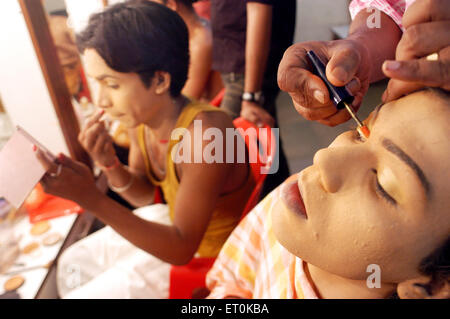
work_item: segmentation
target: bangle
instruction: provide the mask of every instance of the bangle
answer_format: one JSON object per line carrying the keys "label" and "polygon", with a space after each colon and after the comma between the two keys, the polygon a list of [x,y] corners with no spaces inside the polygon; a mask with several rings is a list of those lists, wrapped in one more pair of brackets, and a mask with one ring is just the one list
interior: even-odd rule
{"label": "bangle", "polygon": [[95,163],[97,167],[98,167],[103,171],[108,171],[113,169],[119,167],[121,163],[120,162],[117,156],[116,156],[113,164],[109,166],[104,166],[100,164],[97,162]]}
{"label": "bangle", "polygon": [[117,193],[121,193],[127,191],[132,185],[134,181],[134,175],[130,173],[130,181],[125,185],[120,187],[116,187],[110,184],[109,180],[108,178],[107,183],[110,189]]}

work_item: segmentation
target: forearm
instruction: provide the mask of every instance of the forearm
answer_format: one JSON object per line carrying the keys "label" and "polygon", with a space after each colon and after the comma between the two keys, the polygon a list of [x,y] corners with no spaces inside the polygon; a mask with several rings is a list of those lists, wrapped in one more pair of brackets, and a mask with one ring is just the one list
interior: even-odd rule
{"label": "forearm", "polygon": [[256,92],[261,91],[264,75],[270,48],[271,31],[272,21],[272,6],[264,4],[251,2],[247,4],[247,21],[246,42],[245,59],[246,57],[245,70],[245,78],[244,91],[249,92]]}
{"label": "forearm", "polygon": [[380,11],[380,28],[369,28],[367,21],[374,12],[366,12],[366,10],[362,10],[351,23],[348,39],[352,39],[363,45],[368,51],[372,67],[370,82],[374,82],[383,79],[385,77],[382,71],[382,65],[385,60],[391,60],[395,58],[395,53],[397,45],[402,35],[402,32],[395,22],[388,16],[384,13]]}
{"label": "forearm", "polygon": [[141,249],[166,262],[173,264],[185,264],[190,260],[195,252],[188,244],[187,240],[181,236],[177,228],[171,225],[166,225],[144,220],[133,214],[130,210],[104,195],[100,194],[95,194],[92,198],[88,199],[82,206],[106,224],[112,227],[118,233],[130,242]]}
{"label": "forearm", "polygon": [[104,172],[108,180],[109,184],[115,187],[122,187],[127,185],[131,183],[130,187],[125,191],[119,193],[120,196],[126,200],[131,204],[136,207],[140,207],[148,205],[153,203],[155,188],[148,180],[148,179],[137,174],[131,172],[130,168],[129,168],[121,164],[118,167],[105,171]]}

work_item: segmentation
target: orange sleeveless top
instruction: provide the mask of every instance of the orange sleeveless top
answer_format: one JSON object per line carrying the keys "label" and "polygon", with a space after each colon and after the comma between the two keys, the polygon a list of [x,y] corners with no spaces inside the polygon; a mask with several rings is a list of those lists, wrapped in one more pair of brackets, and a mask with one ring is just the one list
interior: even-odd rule
{"label": "orange sleeveless top", "polygon": [[[197,251],[198,257],[216,257],[228,237],[240,220],[240,214],[236,215],[234,212],[238,211],[242,212],[255,186],[255,182],[249,169],[248,177],[245,183],[238,189],[231,193],[220,196],[218,200],[207,229]],[[174,209],[179,183],[174,163],[171,156],[173,147],[177,145],[181,139],[170,139],[166,157],[166,177],[161,181],[157,180],[155,176],[152,172],[146,147],[144,125],[144,123],[137,128],[137,135],[140,148],[144,158],[147,171],[147,178],[155,185],[161,187],[165,199],[168,204],[170,213],[170,217],[173,222],[174,218]],[[199,113],[204,112],[223,112],[219,108],[215,107],[195,101],[191,101],[182,111],[177,121],[175,128],[187,129]]]}

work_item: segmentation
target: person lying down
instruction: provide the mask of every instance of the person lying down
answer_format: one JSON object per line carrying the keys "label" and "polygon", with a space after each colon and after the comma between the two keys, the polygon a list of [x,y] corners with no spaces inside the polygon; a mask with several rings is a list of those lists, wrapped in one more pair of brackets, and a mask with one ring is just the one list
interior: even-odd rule
{"label": "person lying down", "polygon": [[361,138],[356,130],[339,135],[328,148],[320,150],[314,156],[313,165],[292,176],[262,201],[237,227],[227,241],[207,277],[207,286],[211,292],[208,298],[449,298],[450,209],[450,98],[448,92],[432,89],[426,89],[376,108],[365,121],[372,133],[367,140]]}

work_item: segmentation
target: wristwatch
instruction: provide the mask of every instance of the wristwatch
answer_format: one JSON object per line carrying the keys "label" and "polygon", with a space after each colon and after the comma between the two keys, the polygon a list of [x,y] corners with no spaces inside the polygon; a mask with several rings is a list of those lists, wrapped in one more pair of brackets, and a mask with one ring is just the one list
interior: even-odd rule
{"label": "wristwatch", "polygon": [[243,101],[247,101],[256,103],[262,105],[264,100],[264,97],[262,91],[258,91],[260,92],[244,92],[241,97]]}

